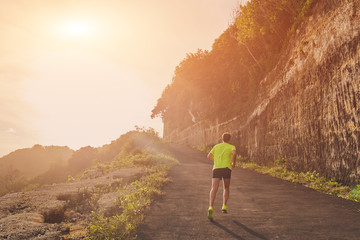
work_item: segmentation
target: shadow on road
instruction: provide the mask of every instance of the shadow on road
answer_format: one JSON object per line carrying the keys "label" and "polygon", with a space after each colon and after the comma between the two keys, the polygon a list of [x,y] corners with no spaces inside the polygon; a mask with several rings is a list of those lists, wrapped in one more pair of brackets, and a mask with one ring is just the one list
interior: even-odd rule
{"label": "shadow on road", "polygon": [[212,221],[213,224],[226,232],[230,234],[237,239],[244,240],[244,238],[243,238],[230,230],[224,226],[219,223],[215,221]]}
{"label": "shadow on road", "polygon": [[253,235],[254,236],[258,237],[260,239],[266,240],[268,239],[264,236],[256,232],[242,224],[237,221],[233,220],[233,222],[237,225],[241,227],[247,232]]}

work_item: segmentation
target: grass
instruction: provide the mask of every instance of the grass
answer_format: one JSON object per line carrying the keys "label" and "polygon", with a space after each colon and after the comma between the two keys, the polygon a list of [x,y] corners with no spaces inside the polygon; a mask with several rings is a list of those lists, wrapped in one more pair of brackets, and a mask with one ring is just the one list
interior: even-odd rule
{"label": "grass", "polygon": [[301,172],[297,172],[289,170],[285,167],[286,160],[280,157],[279,159],[275,161],[275,166],[271,167],[263,166],[257,164],[253,162],[250,162],[238,155],[238,160],[237,165],[243,168],[251,169],[264,174],[268,174],[274,177],[280,178],[294,183],[297,183],[324,193],[347,199],[358,202],[360,202],[360,184],[353,187],[345,186],[338,182],[334,179],[329,179],[321,175],[315,171]]}
{"label": "grass", "polygon": [[128,239],[133,234],[134,234],[137,227],[142,221],[146,212],[149,210],[150,205],[154,200],[154,199],[162,194],[161,190],[164,184],[170,181],[167,177],[167,174],[169,166],[161,165],[156,167],[148,174],[126,186],[125,188],[121,190],[124,194],[116,200],[116,207],[121,210],[120,213],[110,217],[106,217],[101,213],[92,212],[92,219],[87,231],[87,239]]}
{"label": "grass", "polygon": [[157,152],[153,154],[148,152],[144,152],[125,156],[121,154],[116,157],[113,162],[104,163],[100,163],[92,169],[98,171],[101,167],[101,172],[105,172],[111,171],[117,168],[130,167],[142,167],[145,173],[138,179],[127,185],[114,189],[106,188],[106,186],[98,186],[104,187],[103,191],[100,189],[93,194],[92,199],[95,204],[103,192],[118,192],[120,197],[116,199],[115,204],[116,210],[114,216],[106,216],[97,209],[96,205],[94,205],[90,222],[86,230],[86,239],[127,239],[134,235],[137,227],[142,222],[146,212],[149,210],[151,204],[158,196],[162,195],[162,187],[171,180],[167,176],[168,170],[173,166],[179,163],[178,161],[166,153]]}

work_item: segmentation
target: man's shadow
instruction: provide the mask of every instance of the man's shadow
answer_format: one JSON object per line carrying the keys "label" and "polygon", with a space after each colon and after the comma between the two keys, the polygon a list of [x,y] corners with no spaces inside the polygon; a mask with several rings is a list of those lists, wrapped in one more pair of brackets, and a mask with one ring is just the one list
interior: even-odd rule
{"label": "man's shadow", "polygon": [[267,240],[267,238],[259,233],[258,233],[242,224],[235,220],[232,221],[237,225],[241,227],[247,232],[254,236],[259,238],[260,239]]}
{"label": "man's shadow", "polygon": [[213,224],[223,230],[231,235],[235,238],[237,239],[244,240],[244,238],[243,238],[230,230],[221,224],[215,221],[212,221],[212,225]]}
{"label": "man's shadow", "polygon": [[[233,220],[234,223],[239,226],[247,232],[252,235],[258,238],[263,240],[267,240],[267,238],[259,233],[258,233],[244,225],[235,220]],[[215,221],[212,221],[212,225],[213,224],[231,235],[235,238],[237,239],[244,240],[244,238],[238,235],[221,224]]]}

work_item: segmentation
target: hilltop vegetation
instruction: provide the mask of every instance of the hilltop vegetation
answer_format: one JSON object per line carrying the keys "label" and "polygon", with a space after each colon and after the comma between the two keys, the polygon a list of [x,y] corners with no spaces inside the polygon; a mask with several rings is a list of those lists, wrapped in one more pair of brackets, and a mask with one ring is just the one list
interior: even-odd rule
{"label": "hilltop vegetation", "polygon": [[309,12],[315,0],[252,0],[241,6],[233,23],[214,41],[211,51],[199,50],[195,53],[188,53],[176,68],[172,82],[164,90],[152,112],[151,117],[161,117],[169,129],[180,130],[190,125],[194,122],[206,119],[211,120],[219,119],[221,121],[248,111],[254,106],[260,80],[273,69],[277,62],[282,50],[286,47],[289,37]]}
{"label": "hilltop vegetation", "polygon": [[42,146],[37,144],[31,148],[19,149],[5,156],[0,159],[0,196],[6,193],[11,192],[18,191],[30,183],[30,179],[34,178],[50,169],[54,169],[66,166],[68,159],[73,155],[74,151],[67,147],[53,146]]}
{"label": "hilltop vegetation", "polygon": [[87,146],[75,151],[67,147],[47,146],[36,145],[31,148],[18,150],[0,159],[1,166],[0,179],[0,196],[9,193],[33,189],[45,184],[63,183],[70,179],[82,174],[86,170],[100,163],[110,162],[121,155],[126,156],[142,152],[143,148],[149,142],[143,137],[138,139],[136,134],[144,133],[149,138],[158,138],[157,133],[152,129],[147,129],[137,128],[137,131],[132,131],[122,135],[117,139],[108,144],[98,148]]}
{"label": "hilltop vegetation", "polygon": [[66,164],[67,161],[73,153],[74,151],[68,147],[54,146],[42,146],[37,144],[30,148],[20,149],[13,152],[1,158],[0,159],[0,176],[5,174],[9,172],[9,170],[17,170],[19,175],[26,177],[32,177],[37,175],[47,170],[51,165],[58,164]]}

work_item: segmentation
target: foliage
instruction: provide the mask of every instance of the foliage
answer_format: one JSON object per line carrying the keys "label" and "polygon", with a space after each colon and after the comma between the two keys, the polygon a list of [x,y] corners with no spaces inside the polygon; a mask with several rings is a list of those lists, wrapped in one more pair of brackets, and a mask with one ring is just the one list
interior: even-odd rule
{"label": "foliage", "polygon": [[82,171],[89,167],[93,164],[94,159],[96,159],[98,155],[98,151],[97,149],[90,146],[86,146],[88,147],[83,147],[76,151],[69,160],[68,163],[68,168],[71,172],[72,173],[77,173]]}
{"label": "foliage", "polygon": [[170,157],[164,157],[167,159],[172,159],[170,163],[165,163],[163,162],[158,165],[153,166],[152,171],[140,179],[133,182],[120,191],[124,193],[117,200],[116,204],[121,213],[110,217],[106,217],[101,213],[92,212],[92,218],[91,223],[87,230],[87,239],[128,239],[142,220],[151,203],[157,196],[161,195],[161,189],[164,184],[170,180],[166,177],[168,168],[176,162]]}
{"label": "foliage", "polygon": [[198,121],[205,120],[226,120],[234,116],[248,112],[255,105],[256,97],[261,79],[274,68],[282,51],[286,46],[288,37],[310,12],[315,0],[251,0],[239,8],[235,21],[214,41],[211,52],[199,49],[194,53],[188,53],[176,68],[172,81],[164,90],[152,112],[151,117],[162,117],[167,129],[176,130],[181,130]]}
{"label": "foliage", "polygon": [[360,202],[360,184],[352,188],[348,186],[344,186],[336,181],[336,179],[329,179],[321,175],[315,171],[301,172],[297,172],[289,170],[285,167],[286,160],[280,156],[275,162],[275,166],[273,167],[262,166],[257,164],[253,162],[245,162],[240,160],[242,156],[238,156],[238,161],[237,163],[240,167],[252,169],[258,172],[266,174],[289,181],[294,183],[298,183],[321,192],[333,195],[355,201]]}
{"label": "foliage", "polygon": [[67,178],[67,177],[70,173],[70,172],[67,166],[63,164],[52,164],[47,171],[29,180],[29,183],[37,185],[50,184],[65,182],[66,182]]}
{"label": "foliage", "polygon": [[[84,171],[78,178],[81,178],[90,174],[95,173],[103,175],[116,169],[137,167],[144,168],[151,168],[161,163],[165,164],[174,163],[175,160],[169,156],[168,146],[159,138],[157,133],[151,128],[147,129],[139,129],[127,133],[121,136],[118,140],[114,141],[109,145],[105,145],[99,149],[99,154],[97,159],[92,166]],[[111,152],[112,160],[108,160],[110,154]]]}
{"label": "foliage", "polygon": [[292,34],[301,23],[304,19],[306,17],[310,15],[311,11],[311,10],[313,6],[317,1],[318,0],[306,0],[304,4],[303,3],[302,8],[300,12],[296,18],[293,25],[292,26],[288,34],[288,35]]}
{"label": "foliage", "polygon": [[0,196],[4,195],[7,193],[15,192],[19,191],[25,187],[28,183],[28,179],[24,177],[21,176],[19,170],[11,168],[10,168],[5,175],[1,176],[0,177]]}

